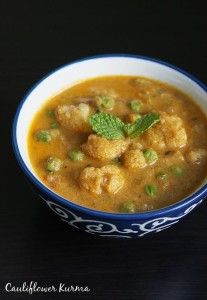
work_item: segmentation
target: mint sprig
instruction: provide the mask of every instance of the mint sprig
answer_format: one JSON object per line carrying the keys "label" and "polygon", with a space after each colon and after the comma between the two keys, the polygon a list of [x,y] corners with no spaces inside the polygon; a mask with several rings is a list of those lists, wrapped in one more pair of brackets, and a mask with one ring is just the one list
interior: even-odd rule
{"label": "mint sprig", "polygon": [[133,138],[135,138],[139,136],[159,121],[160,121],[160,117],[159,114],[153,113],[149,113],[144,115],[140,118],[138,119],[133,123],[131,124],[127,124],[127,132],[128,132],[130,137]]}
{"label": "mint sprig", "polygon": [[144,115],[133,123],[131,124],[125,124],[122,120],[115,116],[105,113],[101,112],[93,115],[89,118],[89,122],[93,130],[99,135],[111,140],[120,139],[126,137],[124,136],[128,136],[132,138],[136,138],[142,134],[148,129],[158,122],[160,118],[159,114],[153,113],[149,113]]}
{"label": "mint sprig", "polygon": [[125,125],[119,118],[112,115],[105,113],[101,112],[93,115],[89,118],[89,122],[92,128],[97,134],[102,136],[108,139],[114,140],[115,139],[120,139],[124,137],[125,136],[124,131],[124,127]]}

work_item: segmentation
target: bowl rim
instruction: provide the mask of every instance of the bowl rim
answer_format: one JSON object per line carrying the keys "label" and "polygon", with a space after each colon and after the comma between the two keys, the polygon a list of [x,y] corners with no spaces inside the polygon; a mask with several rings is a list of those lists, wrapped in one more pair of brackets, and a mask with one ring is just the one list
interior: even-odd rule
{"label": "bowl rim", "polygon": [[175,203],[162,208],[144,212],[132,213],[128,214],[124,213],[113,213],[101,211],[82,206],[64,198],[51,190],[44,185],[39,179],[34,176],[27,166],[22,157],[18,148],[16,130],[20,112],[22,107],[30,94],[36,89],[41,82],[55,73],[66,67],[89,60],[104,58],[133,58],[141,60],[145,60],[150,62],[154,62],[168,67],[184,75],[196,83],[207,93],[207,86],[193,75],[182,69],[172,64],[162,60],[146,56],[138,55],[134,54],[118,53],[116,54],[102,54],[84,57],[70,62],[63,65],[48,73],[35,83],[32,86],[24,95],[22,99],[18,105],[16,112],[14,116],[12,127],[12,145],[14,153],[19,165],[25,174],[34,184],[36,186],[57,203],[64,205],[64,207],[71,208],[98,218],[123,220],[142,219],[148,219],[156,217],[160,217],[184,208],[192,204],[196,204],[199,200],[204,199],[207,194],[207,183],[197,191],[191,195]]}

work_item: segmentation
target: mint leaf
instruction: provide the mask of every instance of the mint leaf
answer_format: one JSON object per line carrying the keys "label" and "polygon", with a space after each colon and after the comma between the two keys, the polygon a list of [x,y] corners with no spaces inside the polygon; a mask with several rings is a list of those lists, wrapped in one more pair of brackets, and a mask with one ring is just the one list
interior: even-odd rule
{"label": "mint leaf", "polygon": [[134,129],[134,123],[130,124],[125,124],[124,129],[125,134],[128,136],[129,136],[133,133]]}
{"label": "mint leaf", "polygon": [[89,122],[92,128],[97,134],[102,136],[108,139],[112,139],[111,140],[123,138],[125,136],[124,131],[125,124],[117,117],[111,115],[106,113],[101,112],[93,115],[89,118]]}
{"label": "mint leaf", "polygon": [[126,124],[124,129],[128,136],[132,137],[130,138],[135,138],[139,136],[144,133],[144,132],[155,124],[160,120],[160,118],[159,114],[153,113],[149,113],[136,120],[134,123],[130,124]]}
{"label": "mint leaf", "polygon": [[153,113],[149,113],[136,120],[134,123],[130,124],[124,124],[118,117],[102,112],[100,112],[93,115],[89,118],[89,122],[93,130],[99,135],[111,140],[123,138],[123,137],[128,136],[132,138],[136,138],[142,134],[148,129],[158,122],[160,118],[159,114]]}

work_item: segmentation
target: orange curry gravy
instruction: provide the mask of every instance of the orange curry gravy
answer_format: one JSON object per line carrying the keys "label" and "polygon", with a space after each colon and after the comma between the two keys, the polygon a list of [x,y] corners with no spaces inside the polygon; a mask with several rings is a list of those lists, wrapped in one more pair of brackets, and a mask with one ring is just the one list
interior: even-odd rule
{"label": "orange curry gravy", "polygon": [[[101,211],[114,212],[139,212],[161,208],[174,203],[189,195],[199,187],[206,177],[207,157],[207,120],[204,114],[191,98],[175,88],[163,83],[142,77],[120,76],[109,76],[87,80],[71,87],[45,102],[41,110],[37,112],[32,121],[28,136],[28,147],[29,155],[34,171],[43,183],[60,195],[80,205]],[[116,145],[112,142],[99,139],[88,123],[88,118],[99,110],[116,116],[126,123],[131,123],[146,113],[155,112],[160,115],[160,121],[149,129],[142,135],[134,139],[127,138],[127,145]],[[54,171],[48,170],[48,157],[57,157],[61,167]],[[37,134],[43,130],[50,136],[49,141],[43,141]],[[71,153],[74,149],[79,151],[78,160],[73,160]],[[153,154],[145,150],[153,151],[157,157],[152,162],[147,155]],[[141,103],[140,107],[130,105],[132,100]],[[87,139],[91,135],[95,135],[94,140]],[[100,170],[104,165],[108,167]],[[106,101],[105,106],[101,101]],[[85,168],[90,168],[83,172]],[[117,147],[114,151],[113,147]]]}

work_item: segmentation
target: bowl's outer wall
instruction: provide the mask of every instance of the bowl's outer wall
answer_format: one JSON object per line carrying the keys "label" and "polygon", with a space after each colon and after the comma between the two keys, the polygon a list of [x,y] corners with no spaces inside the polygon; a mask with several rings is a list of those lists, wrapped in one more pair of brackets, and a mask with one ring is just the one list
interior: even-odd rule
{"label": "bowl's outer wall", "polygon": [[42,191],[43,190],[38,189],[38,193],[40,197],[44,200],[48,207],[55,213],[64,221],[71,226],[77,229],[79,229],[91,234],[96,234],[100,236],[110,237],[127,238],[132,238],[141,237],[146,235],[150,233],[156,233],[166,229],[177,223],[181,219],[184,217],[203,201],[203,199],[196,203],[169,212],[162,216],[153,219],[150,215],[143,218],[138,217],[132,220],[128,219],[115,219],[107,217],[98,217],[94,216],[89,213],[86,213],[73,208],[66,204],[62,203],[60,204],[57,199],[50,196]]}

